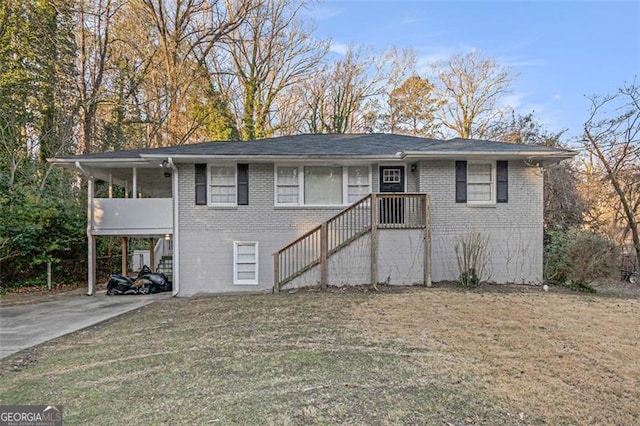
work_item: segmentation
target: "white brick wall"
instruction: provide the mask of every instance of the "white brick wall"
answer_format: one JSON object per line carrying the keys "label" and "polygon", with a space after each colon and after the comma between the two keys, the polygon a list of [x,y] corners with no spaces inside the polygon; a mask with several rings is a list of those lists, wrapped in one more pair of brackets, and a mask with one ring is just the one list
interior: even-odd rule
{"label": "white brick wall", "polygon": [[491,261],[488,268],[488,280],[498,282],[539,283],[542,279],[543,221],[543,185],[542,168],[527,167],[521,162],[509,161],[509,202],[477,207],[455,202],[455,176],[454,161],[421,161],[420,166],[420,191],[431,194],[432,214],[432,260],[433,266],[432,279],[436,281],[457,279],[459,274],[454,250],[457,236],[477,231],[489,238]]}
{"label": "white brick wall", "polygon": [[[424,280],[424,237],[424,230],[400,230],[378,229],[377,275],[377,282],[398,285],[422,284]],[[340,286],[368,284],[370,280],[371,267],[370,234],[366,234],[330,257],[327,263],[327,277],[328,285]],[[320,267],[316,266],[299,277],[286,284],[283,289],[287,289],[320,284]]]}
{"label": "white brick wall", "polygon": [[[320,208],[274,207],[274,164],[249,164],[249,205],[226,208],[195,205],[195,176],[193,164],[179,165],[180,173],[179,195],[180,199],[180,272],[181,276],[180,295],[251,291],[271,291],[273,287],[273,259],[272,254],[302,234],[338,213],[342,208]],[[259,241],[259,284],[255,286],[233,284],[233,241]]]}
{"label": "white brick wall", "polygon": [[[249,164],[249,205],[230,208],[218,208],[195,205],[195,177],[193,164],[180,165],[179,201],[180,229],[180,295],[250,291],[271,291],[273,284],[273,253],[303,233],[339,212],[342,208],[324,208],[274,207],[274,164]],[[509,161],[509,203],[483,207],[475,207],[455,203],[455,174],[453,161],[421,161],[415,174],[407,164],[407,190],[425,192],[431,194],[432,210],[432,281],[457,279],[458,275],[454,249],[457,236],[475,230],[489,236],[492,259],[488,271],[490,280],[498,282],[540,282],[542,278],[542,169],[525,167],[521,162]],[[233,241],[259,241],[259,284],[255,286],[233,284]],[[415,265],[421,257],[415,254],[423,248],[416,238],[415,250],[401,255],[398,259],[386,262],[385,248],[380,245],[379,281],[384,281],[388,274],[394,284],[406,278],[409,284],[421,281],[421,265]],[[366,274],[368,256],[363,254],[357,268],[343,278],[335,276],[340,259],[336,258],[330,264],[329,273],[336,282],[353,283]],[[378,188],[378,169],[375,165],[372,169],[372,188]],[[398,253],[397,248],[388,253]]]}

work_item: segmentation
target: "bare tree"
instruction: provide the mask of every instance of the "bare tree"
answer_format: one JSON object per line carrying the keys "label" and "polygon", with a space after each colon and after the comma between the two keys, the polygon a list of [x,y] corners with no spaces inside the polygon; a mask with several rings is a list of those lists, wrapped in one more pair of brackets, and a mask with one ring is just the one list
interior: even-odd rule
{"label": "bare tree", "polygon": [[281,98],[281,94],[289,88],[303,82],[312,74],[328,50],[328,42],[314,40],[311,35],[311,30],[305,27],[299,18],[300,13],[306,6],[307,1],[279,0],[264,0],[249,12],[248,18],[225,38],[224,50],[226,54],[216,58],[218,85],[227,91],[227,98],[233,101],[242,139],[252,139],[270,136],[280,126],[289,127],[288,123],[275,123],[275,105],[287,105],[287,101]]}
{"label": "bare tree", "polygon": [[159,145],[166,115],[163,108],[164,86],[163,70],[159,63],[159,44],[153,34],[153,25],[148,18],[144,5],[139,1],[124,3],[118,13],[113,17],[110,32],[113,41],[110,46],[104,84],[104,99],[98,109],[96,119],[96,131],[99,135],[96,141],[103,145],[100,149],[129,149]]}
{"label": "bare tree", "polygon": [[582,188],[579,170],[576,164],[572,161],[564,161],[559,164],[545,168],[544,173],[544,226],[546,230],[567,230],[571,228],[580,227],[584,222],[584,216],[590,204],[584,195],[580,190]]}
{"label": "bare tree", "polygon": [[490,137],[492,127],[501,120],[505,112],[500,106],[499,102],[503,96],[509,92],[510,86],[517,77],[510,69],[499,64],[492,59],[483,57],[478,51],[473,51],[465,55],[455,55],[448,61],[436,64],[434,68],[437,73],[439,81],[437,85],[440,98],[444,101],[438,116],[439,120],[444,127],[441,132],[445,138],[450,131],[461,138],[475,138],[479,139]]}
{"label": "bare tree", "polygon": [[383,131],[387,131],[391,133],[396,133],[398,121],[398,104],[393,102],[392,95],[403,83],[409,76],[415,74],[415,66],[416,62],[415,55],[415,51],[411,49],[400,50],[394,47],[383,56],[384,70],[384,76],[386,83],[382,89],[381,98],[382,108],[378,118],[381,122],[381,127]]}
{"label": "bare tree", "polygon": [[112,41],[112,23],[115,15],[121,7],[121,0],[80,0],[78,6],[78,27],[76,33],[76,40],[78,47],[77,67],[78,71],[78,83],[80,126],[80,135],[79,148],[80,152],[89,153],[93,151],[96,128],[96,116],[99,104],[105,100],[104,91],[104,82],[107,63]]}
{"label": "bare tree", "polygon": [[307,95],[302,84],[296,84],[282,91],[274,103],[274,113],[273,118],[278,127],[273,129],[273,136],[287,136],[305,132],[306,99]]}
{"label": "bare tree", "polygon": [[620,204],[621,212],[626,233],[630,234],[630,239],[640,265],[640,233],[638,227],[637,215],[640,205],[640,86],[635,82],[623,86],[617,93],[603,97],[597,96],[591,97],[591,107],[589,116],[584,126],[584,146],[602,168],[604,178],[610,182]]}
{"label": "bare tree", "polygon": [[245,20],[249,12],[256,7],[256,2],[249,0],[137,0],[143,2],[145,15],[141,19],[150,21],[151,29],[150,37],[154,40],[153,45],[157,45],[155,66],[161,71],[155,84],[162,89],[160,115],[156,117],[156,121],[165,124],[165,130],[161,138],[157,138],[155,145],[173,145],[185,143],[203,122],[183,113],[189,109],[190,97],[194,94],[193,89],[197,89],[203,78],[209,78],[205,66],[205,59],[221,39],[238,28]]}
{"label": "bare tree", "polygon": [[[591,206],[590,201],[582,190],[585,184],[583,177],[581,165],[577,160],[567,160],[544,169],[544,226],[546,231],[557,230],[569,230],[570,228],[582,226]],[[562,140],[562,136],[566,131],[550,132],[533,112],[523,115],[512,114],[510,120],[504,120],[494,126],[492,138],[499,141],[520,144],[524,144],[562,148],[568,148]]]}
{"label": "bare tree", "polygon": [[584,214],[584,224],[591,230],[606,237],[620,246],[624,245],[625,234],[624,229],[627,226],[622,225],[620,214],[623,210],[613,187],[608,181],[604,168],[594,155],[588,152],[581,157],[581,178],[579,184],[579,191],[589,202],[588,207]]}
{"label": "bare tree", "polygon": [[349,47],[344,58],[334,62],[315,74],[314,78],[308,81],[306,86],[307,94],[307,123],[309,130],[313,133],[331,133],[368,132],[371,120],[364,107],[367,100],[381,93],[381,78],[380,67],[375,57],[364,57],[363,51]]}

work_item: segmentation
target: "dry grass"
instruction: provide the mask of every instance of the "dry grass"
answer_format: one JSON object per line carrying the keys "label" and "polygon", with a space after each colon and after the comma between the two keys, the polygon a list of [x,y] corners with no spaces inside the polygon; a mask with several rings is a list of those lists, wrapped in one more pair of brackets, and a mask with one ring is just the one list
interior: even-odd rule
{"label": "dry grass", "polygon": [[225,297],[162,302],[2,360],[0,392],[2,403],[64,404],[66,424],[426,424],[452,425],[475,424],[640,424],[640,299],[524,291],[495,292],[413,288],[389,292],[330,291],[326,292],[300,292],[296,295]]}
{"label": "dry grass", "polygon": [[[443,355],[437,371],[446,375],[474,378],[493,397],[505,402],[525,418],[538,417],[551,424],[638,424],[640,420],[640,304],[638,300],[609,299],[562,294],[522,293],[500,294],[436,292],[391,295],[372,300],[358,307],[354,314],[363,320],[355,325],[375,341],[398,341],[407,346],[419,349],[430,347]],[[368,322],[378,324],[375,328],[364,324]]]}

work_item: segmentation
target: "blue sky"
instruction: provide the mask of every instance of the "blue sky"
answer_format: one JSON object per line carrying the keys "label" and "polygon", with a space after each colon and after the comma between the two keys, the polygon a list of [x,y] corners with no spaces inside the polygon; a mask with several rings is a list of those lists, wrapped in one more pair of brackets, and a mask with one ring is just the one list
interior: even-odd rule
{"label": "blue sky", "polygon": [[520,113],[525,114],[533,111],[552,132],[567,129],[566,138],[578,137],[588,113],[589,102],[585,95],[612,93],[625,82],[631,82],[636,76],[640,83],[640,1],[425,1],[358,0],[342,1],[326,0],[314,6],[310,12],[316,22],[316,34],[323,38],[331,38],[334,52],[341,52],[348,44],[363,45],[377,52],[384,51],[394,46],[401,48],[412,47],[416,52],[420,70],[427,70],[432,62],[448,58],[455,53],[467,53],[474,48],[520,74],[507,101]]}

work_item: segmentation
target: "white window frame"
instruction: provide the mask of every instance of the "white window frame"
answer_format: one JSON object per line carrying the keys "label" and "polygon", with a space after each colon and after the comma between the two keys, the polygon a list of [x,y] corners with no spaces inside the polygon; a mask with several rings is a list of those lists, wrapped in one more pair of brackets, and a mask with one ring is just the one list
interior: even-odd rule
{"label": "white window frame", "polygon": [[[395,168],[397,169],[384,169],[383,172],[383,177],[382,182],[383,184],[392,183],[399,183],[402,181],[401,176],[400,168]],[[397,172],[397,179],[389,180],[387,180],[386,172],[393,172]]]}
{"label": "white window frame", "polygon": [[[256,241],[234,241],[233,252],[233,285],[257,285],[259,282],[259,243]],[[238,264],[255,264],[255,279],[251,280],[244,280],[238,279]],[[238,246],[254,246],[255,250],[255,262],[239,262],[238,255]]]}
{"label": "white window frame", "polygon": [[[298,206],[302,204],[301,201],[303,199],[302,188],[304,188],[304,175],[301,176],[301,167],[297,165],[285,164],[276,164],[274,168],[274,206]],[[298,196],[298,203],[278,203],[278,168],[295,168],[297,171],[297,176],[298,180],[297,184]],[[288,187],[295,185],[286,185]]]}
{"label": "white window frame", "polygon": [[[370,164],[357,164],[335,165],[322,163],[294,164],[289,164],[283,163],[274,165],[274,206],[279,207],[332,207],[344,207],[353,204],[348,202],[348,191],[349,187],[348,180],[349,175],[348,173],[349,167],[366,167],[368,170],[368,193],[372,193],[372,168]],[[306,204],[304,190],[305,186],[304,178],[305,166],[313,166],[342,167],[342,204],[319,205],[315,204]],[[279,203],[277,195],[278,189],[278,169],[283,167],[290,168],[297,168],[298,172],[298,203]]]}
{"label": "white window frame", "polygon": [[[303,172],[302,173],[302,184],[301,188],[302,200],[302,204],[306,206],[313,207],[319,206],[320,207],[342,206],[347,205],[345,198],[345,170],[347,166],[318,164],[308,164],[300,167],[299,171]],[[311,204],[307,202],[306,183],[306,167],[325,168],[340,168],[341,170],[340,174],[336,173],[337,175],[341,174],[340,201],[342,202],[335,204],[323,204],[319,203]]]}
{"label": "white window frame", "polygon": [[[467,190],[467,204],[476,205],[481,205],[496,204],[496,181],[497,177],[496,172],[496,161],[467,161],[467,176],[466,180]],[[469,195],[470,193],[469,186],[474,183],[470,181],[469,166],[474,165],[489,165],[491,168],[491,182],[489,183],[490,187],[490,200],[481,200],[473,201],[469,200]]]}
{"label": "white window frame", "polygon": [[[349,168],[354,167],[367,167],[368,184],[368,188],[367,192],[369,195],[372,191],[372,176],[371,165],[369,164],[357,165],[359,164],[343,166],[343,201],[348,205],[354,204],[357,200],[352,201],[354,202],[349,202],[349,186],[357,186],[359,187],[364,185],[349,185]],[[362,194],[360,198],[364,197]]]}
{"label": "white window frame", "polygon": [[[207,197],[208,205],[214,207],[236,207],[238,200],[238,173],[237,164],[211,163],[207,165]],[[234,167],[234,193],[235,201],[232,203],[217,203],[213,202],[212,189],[212,184],[211,180],[212,176],[212,169],[219,167]]]}

